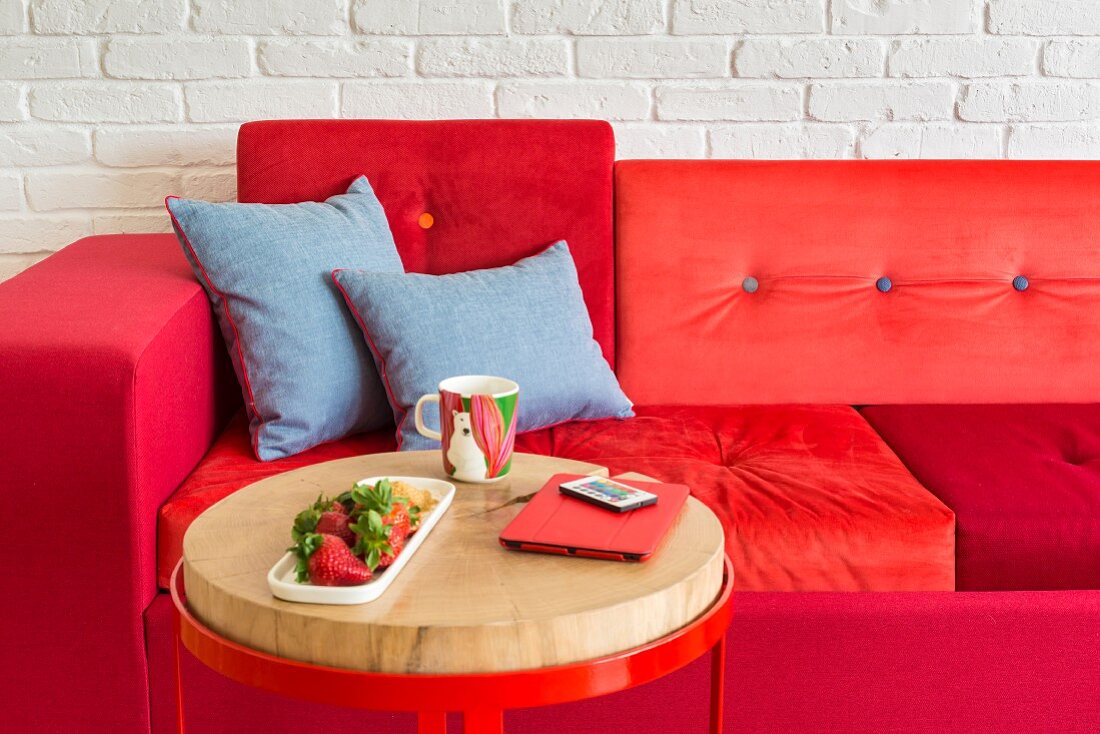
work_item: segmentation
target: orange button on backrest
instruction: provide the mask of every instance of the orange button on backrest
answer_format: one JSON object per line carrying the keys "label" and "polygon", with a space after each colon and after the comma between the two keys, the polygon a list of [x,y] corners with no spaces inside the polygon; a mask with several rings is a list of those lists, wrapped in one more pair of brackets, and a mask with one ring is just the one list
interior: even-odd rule
{"label": "orange button on backrest", "polygon": [[419,215],[418,222],[419,226],[423,229],[428,229],[432,227],[434,223],[434,218],[432,214],[426,212]]}

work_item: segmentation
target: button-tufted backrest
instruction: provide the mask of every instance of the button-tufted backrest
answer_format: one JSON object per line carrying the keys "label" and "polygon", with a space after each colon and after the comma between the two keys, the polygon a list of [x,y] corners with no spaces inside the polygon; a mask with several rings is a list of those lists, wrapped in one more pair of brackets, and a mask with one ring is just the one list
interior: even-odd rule
{"label": "button-tufted backrest", "polygon": [[243,124],[238,137],[238,199],[243,202],[284,203],[323,199],[344,191],[355,176],[366,174],[383,205],[407,271],[438,274],[505,265],[538,252],[558,239],[566,239],[575,260],[597,339],[611,362],[614,345],[612,209],[612,167],[614,144],[610,127],[605,122],[498,120],[474,121],[286,120]]}
{"label": "button-tufted backrest", "polygon": [[873,162],[855,161],[624,161],[616,164],[618,371],[627,394],[640,403],[874,403],[1100,401],[1100,162],[974,161]]}

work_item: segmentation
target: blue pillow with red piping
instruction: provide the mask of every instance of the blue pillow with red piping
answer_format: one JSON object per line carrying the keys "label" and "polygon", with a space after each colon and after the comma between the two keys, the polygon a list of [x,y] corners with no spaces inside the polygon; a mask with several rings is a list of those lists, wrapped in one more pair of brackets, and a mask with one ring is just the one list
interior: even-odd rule
{"label": "blue pillow with red piping", "polygon": [[384,211],[366,178],[361,176],[352,182],[346,193],[318,202],[273,205],[206,202],[168,197],[165,203],[186,256],[210,298],[244,394],[254,452],[261,461],[282,458],[345,435],[392,424],[392,414],[373,361],[329,274],[337,267],[352,267],[368,271],[400,273],[404,271]]}
{"label": "blue pillow with red piping", "polygon": [[[633,417],[633,409],[596,341],[568,244],[561,240],[542,252],[509,266],[442,275],[369,272],[353,268],[338,269],[332,274],[360,325],[387,387],[397,426],[397,439],[400,450],[436,448],[439,443],[418,434],[410,412],[421,395],[435,393],[441,379],[459,375],[494,375],[518,382],[517,431],[523,432],[567,421]],[[431,423],[437,422],[436,416],[426,416]]]}

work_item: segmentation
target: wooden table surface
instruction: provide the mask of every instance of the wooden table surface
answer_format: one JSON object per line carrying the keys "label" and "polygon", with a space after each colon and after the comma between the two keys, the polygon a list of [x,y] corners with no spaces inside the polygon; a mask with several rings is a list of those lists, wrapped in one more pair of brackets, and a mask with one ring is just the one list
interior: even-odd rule
{"label": "wooden table surface", "polygon": [[653,559],[639,564],[507,551],[499,546],[498,533],[522,509],[524,500],[556,473],[607,474],[600,466],[549,457],[516,453],[509,478],[494,485],[458,484],[453,505],[387,591],[376,601],[352,607],[289,603],[272,597],[265,576],[289,545],[292,518],[321,492],[334,496],[361,478],[388,474],[444,478],[438,450],[369,455],[323,463],[277,475],[244,488],[208,509],[191,525],[184,539],[184,574],[189,606],[201,622],[225,637],[258,650],[301,661],[350,669],[395,673],[471,673],[533,668],[599,657],[652,641],[689,623],[714,601],[722,582],[724,536],[719,521],[705,506],[691,497]]}

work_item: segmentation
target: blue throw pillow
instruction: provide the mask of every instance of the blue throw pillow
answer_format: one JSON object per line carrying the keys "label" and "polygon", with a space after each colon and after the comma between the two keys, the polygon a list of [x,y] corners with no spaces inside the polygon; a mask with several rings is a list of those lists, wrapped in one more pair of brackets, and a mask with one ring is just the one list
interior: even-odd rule
{"label": "blue throw pillow", "polygon": [[632,405],[621,389],[593,334],[574,263],[564,240],[511,266],[446,275],[381,273],[339,268],[332,274],[359,322],[387,387],[397,426],[397,439],[402,450],[438,447],[438,443],[417,433],[410,411],[421,395],[437,392],[438,383],[446,377],[470,374],[493,375],[512,379],[520,385],[517,431],[531,430],[574,419],[621,418],[633,416]]}
{"label": "blue throw pillow", "polygon": [[329,275],[334,268],[349,266],[375,271],[404,271],[383,210],[365,176],[357,178],[346,192],[324,201],[284,205],[212,203],[168,197],[165,203],[188,260],[210,297],[244,394],[254,452],[260,460],[278,459],[354,432],[388,425],[392,417],[374,364]]}

